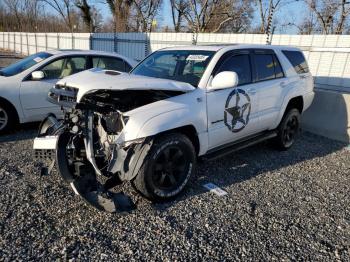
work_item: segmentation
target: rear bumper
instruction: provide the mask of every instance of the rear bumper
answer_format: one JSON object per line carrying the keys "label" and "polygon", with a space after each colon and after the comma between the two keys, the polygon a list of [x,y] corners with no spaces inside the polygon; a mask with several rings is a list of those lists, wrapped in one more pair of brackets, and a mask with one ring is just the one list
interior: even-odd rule
{"label": "rear bumper", "polygon": [[307,110],[311,105],[315,96],[315,92],[313,91],[308,93],[307,92],[304,96],[303,94],[303,101],[304,103],[303,108],[303,112]]}

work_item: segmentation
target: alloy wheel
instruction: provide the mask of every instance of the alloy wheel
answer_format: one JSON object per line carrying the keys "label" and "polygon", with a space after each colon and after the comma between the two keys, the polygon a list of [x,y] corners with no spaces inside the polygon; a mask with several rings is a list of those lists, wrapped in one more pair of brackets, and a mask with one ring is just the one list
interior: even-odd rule
{"label": "alloy wheel", "polygon": [[1,107],[0,108],[0,130],[2,130],[7,126],[8,122],[9,118],[8,120],[8,115],[6,111]]}
{"label": "alloy wheel", "polygon": [[158,189],[163,190],[168,190],[170,191],[178,188],[186,179],[187,175],[187,171],[189,164],[189,160],[186,159],[184,153],[180,147],[175,146],[171,146],[164,149],[158,156],[155,162],[153,170],[152,182]]}
{"label": "alloy wheel", "polygon": [[288,120],[285,127],[283,134],[283,141],[285,145],[287,147],[294,143],[295,137],[296,136],[298,132],[299,126],[298,120],[296,116],[291,116]]}

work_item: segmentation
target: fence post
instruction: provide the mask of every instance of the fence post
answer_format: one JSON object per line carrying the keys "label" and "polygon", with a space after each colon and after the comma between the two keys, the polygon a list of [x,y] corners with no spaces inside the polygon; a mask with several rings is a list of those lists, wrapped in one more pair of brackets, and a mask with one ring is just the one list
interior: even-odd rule
{"label": "fence post", "polygon": [[118,37],[116,31],[114,34],[114,52],[117,53],[118,53]]}
{"label": "fence post", "polygon": [[148,36],[149,38],[148,33],[144,34],[146,35],[145,44],[145,57],[149,56],[148,55],[149,49],[149,43]]}
{"label": "fence post", "polygon": [[10,32],[8,32],[8,42],[7,49],[10,49]]}
{"label": "fence post", "polygon": [[57,48],[59,51],[60,47],[60,40],[59,33],[57,33]]}
{"label": "fence post", "polygon": [[73,32],[71,36],[72,44],[71,42],[72,49],[75,49],[74,37],[74,33]]}
{"label": "fence post", "polygon": [[38,52],[37,39],[37,35],[35,31],[34,35],[35,39],[35,46],[36,54]]}
{"label": "fence post", "polygon": [[29,40],[28,33],[26,33],[26,40],[27,44],[26,42],[27,50],[27,55],[29,55]]}
{"label": "fence post", "polygon": [[21,54],[23,54],[22,45],[22,31],[20,34],[20,50]]}
{"label": "fence post", "polygon": [[91,32],[89,35],[89,50],[92,50],[93,48],[93,35]]}
{"label": "fence post", "polygon": [[46,32],[45,34],[45,46],[46,52],[48,49],[48,37]]}

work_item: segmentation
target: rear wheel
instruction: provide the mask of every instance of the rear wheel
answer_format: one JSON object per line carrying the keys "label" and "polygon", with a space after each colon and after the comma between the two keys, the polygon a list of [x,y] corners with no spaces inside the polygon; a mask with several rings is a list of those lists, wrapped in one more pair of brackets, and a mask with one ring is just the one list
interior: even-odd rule
{"label": "rear wheel", "polygon": [[295,109],[290,109],[285,115],[282,120],[278,128],[278,135],[275,140],[277,147],[281,150],[287,150],[292,147],[300,131],[300,127],[301,117],[299,110]]}
{"label": "rear wheel", "polygon": [[155,201],[159,201],[171,199],[181,192],[194,172],[196,167],[196,159],[195,150],[190,140],[185,135],[176,133],[167,135],[157,138],[145,159],[136,177],[132,182],[135,188],[142,194],[148,198]]}
{"label": "rear wheel", "polygon": [[12,130],[15,126],[18,120],[17,119],[17,115],[14,109],[7,103],[0,101],[0,134],[3,134],[8,132]]}

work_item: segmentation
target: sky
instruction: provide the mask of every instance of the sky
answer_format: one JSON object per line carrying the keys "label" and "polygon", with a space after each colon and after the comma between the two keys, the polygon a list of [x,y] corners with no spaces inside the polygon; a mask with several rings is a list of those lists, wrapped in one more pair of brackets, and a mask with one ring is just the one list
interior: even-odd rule
{"label": "sky", "polygon": [[[296,1],[278,9],[275,17],[279,22],[281,24],[285,24],[289,22],[292,22],[297,24],[300,23],[307,11],[304,5],[301,1]],[[158,26],[167,26],[172,27],[171,9],[170,4],[170,0],[164,0],[164,2],[157,18]],[[106,4],[97,4],[96,6],[100,11],[106,22],[111,17],[110,13]],[[278,30],[274,33],[296,34],[298,32],[296,27],[289,26],[289,27]],[[253,23],[256,26],[259,22],[259,14],[255,12]]]}

